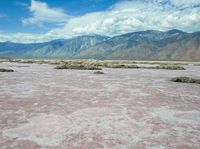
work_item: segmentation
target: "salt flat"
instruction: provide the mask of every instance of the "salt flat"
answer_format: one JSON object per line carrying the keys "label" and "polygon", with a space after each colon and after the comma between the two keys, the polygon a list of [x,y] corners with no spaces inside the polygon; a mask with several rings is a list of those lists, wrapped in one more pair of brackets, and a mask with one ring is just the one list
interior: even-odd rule
{"label": "salt flat", "polygon": [[166,70],[144,69],[119,69],[103,68],[104,75],[96,75],[90,70],[55,70],[53,65],[43,64],[24,64],[4,62],[0,63],[0,67],[13,69],[15,72],[8,72],[0,73],[0,148],[11,149],[9,148],[32,149],[42,148],[53,149],[102,149],[166,149],[170,148],[187,149],[196,149],[200,147],[200,84],[193,84],[177,83],[169,81],[172,77],[186,76],[191,77],[200,78],[200,66],[195,66],[191,65],[185,66],[186,70]]}

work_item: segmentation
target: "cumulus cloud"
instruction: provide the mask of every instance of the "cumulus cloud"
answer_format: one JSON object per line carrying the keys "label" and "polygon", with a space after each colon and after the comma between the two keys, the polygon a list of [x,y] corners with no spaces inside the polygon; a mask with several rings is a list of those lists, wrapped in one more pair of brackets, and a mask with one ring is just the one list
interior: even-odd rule
{"label": "cumulus cloud", "polygon": [[[59,38],[69,38],[75,36],[87,34],[100,34],[104,35],[113,36],[129,32],[137,31],[150,30],[157,30],[164,31],[176,28],[185,31],[189,32],[200,31],[200,7],[191,7],[197,4],[197,0],[191,0],[190,3],[185,0],[178,0],[185,6],[190,4],[190,8],[184,9],[176,8],[179,6],[176,0],[135,0],[133,1],[126,1],[120,2],[114,5],[110,8],[104,11],[98,12],[94,12],[90,13],[80,16],[76,17],[72,17],[62,26],[49,30],[46,34],[38,35],[24,34],[10,35],[5,38],[15,41],[32,42],[41,42]],[[39,14],[43,14],[39,11],[35,11],[39,5],[37,4],[32,4],[31,9],[35,12],[33,18],[28,19],[28,23],[43,22],[53,21],[55,20],[50,18],[45,20],[44,14],[40,16]],[[39,4],[41,4],[43,8],[50,9],[47,4],[39,2]],[[54,8],[45,15],[49,16],[54,13]],[[67,16],[62,17],[63,12],[60,18],[65,18]],[[32,1],[37,3],[37,1]],[[0,38],[2,41],[2,36]],[[17,37],[21,36],[21,38]]]}
{"label": "cumulus cloud", "polygon": [[29,8],[30,12],[32,13],[32,17],[23,19],[22,22],[23,24],[28,25],[42,25],[44,23],[66,23],[69,18],[69,14],[68,16],[64,11],[64,10],[57,8],[50,8],[46,3],[34,0],[31,0],[31,4]]}
{"label": "cumulus cloud", "polygon": [[110,9],[106,11],[102,12],[90,13],[79,17],[73,18],[62,28],[54,29],[49,32],[56,34],[73,36],[75,35],[79,35],[91,33],[102,34],[113,36],[129,32],[136,31],[148,30],[150,29],[163,31],[175,28],[190,32],[196,31],[200,29],[200,7],[182,10],[171,7],[161,4],[163,3],[153,1],[149,2],[144,2],[139,1],[131,1],[121,2],[115,5]]}

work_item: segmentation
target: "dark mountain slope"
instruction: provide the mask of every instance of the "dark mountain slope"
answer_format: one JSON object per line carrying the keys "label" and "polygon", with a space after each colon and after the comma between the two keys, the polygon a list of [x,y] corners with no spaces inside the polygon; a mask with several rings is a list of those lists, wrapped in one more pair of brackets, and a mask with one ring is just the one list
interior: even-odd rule
{"label": "dark mountain slope", "polygon": [[144,59],[148,60],[150,59],[173,60],[185,60],[183,59],[190,60],[200,60],[200,55],[194,57],[195,53],[198,55],[200,42],[199,40],[200,36],[199,33],[195,33],[191,34],[187,33],[177,30],[171,30],[167,32],[162,32],[150,30],[151,31],[137,32],[131,33],[111,38],[92,47],[80,53],[79,56],[82,58],[86,58],[109,59]]}
{"label": "dark mountain slope", "polygon": [[68,58],[78,54],[82,51],[92,46],[109,38],[110,37],[105,36],[95,35],[89,35],[87,36],[82,36],[76,37],[69,39],[62,39],[54,40],[49,42],[32,44],[22,44],[14,43],[10,42],[0,43],[0,56],[3,57],[21,57],[40,58],[44,58],[59,57],[57,58],[64,57],[68,57]]}
{"label": "dark mountain slope", "polygon": [[43,43],[29,44],[21,44],[9,42],[0,43],[0,57],[40,58],[83,58],[106,59],[125,59],[153,60],[196,60],[194,61],[200,60],[200,32],[192,33],[188,33],[176,29],[165,32],[150,30],[146,31],[129,33],[114,37],[110,38],[106,36],[94,35],[82,36],[76,37],[69,39],[60,39],[48,42]]}

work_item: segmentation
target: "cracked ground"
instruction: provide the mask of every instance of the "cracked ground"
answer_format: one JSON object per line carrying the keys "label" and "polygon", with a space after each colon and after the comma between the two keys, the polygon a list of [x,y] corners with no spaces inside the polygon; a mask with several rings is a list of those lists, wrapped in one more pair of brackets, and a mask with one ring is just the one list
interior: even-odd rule
{"label": "cracked ground", "polygon": [[185,65],[186,70],[164,70],[142,69],[103,69],[104,75],[94,75],[93,71],[69,70],[55,70],[53,65],[41,64],[27,64],[9,63],[0,63],[0,67],[13,69],[14,73],[0,73],[0,148],[5,149],[13,149],[17,148],[22,149],[36,149],[40,148],[51,149],[175,149],[196,149],[200,148],[200,84],[193,84],[177,83],[169,81],[173,77],[185,76],[199,78],[200,70],[200,66]]}

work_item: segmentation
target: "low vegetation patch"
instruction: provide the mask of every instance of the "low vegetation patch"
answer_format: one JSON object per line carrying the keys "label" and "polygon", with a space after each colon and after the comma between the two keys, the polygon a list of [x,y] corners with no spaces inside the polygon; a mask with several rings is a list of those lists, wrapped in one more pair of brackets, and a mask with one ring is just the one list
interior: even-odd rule
{"label": "low vegetation patch", "polygon": [[107,68],[124,68],[129,69],[127,68],[131,69],[132,68],[133,69],[134,68],[138,69],[136,68],[140,68],[136,65],[122,64],[115,64],[109,65],[109,64],[104,66]]}
{"label": "low vegetation patch", "polygon": [[163,69],[176,70],[184,70],[186,69],[182,66],[176,65],[167,64],[169,65],[160,65],[155,67],[158,69]]}
{"label": "low vegetation patch", "polygon": [[69,61],[64,61],[60,62],[60,64],[54,69],[71,69],[88,70],[101,70],[101,68],[117,68],[134,69],[161,69],[178,70],[184,70],[186,69],[182,66],[169,64],[162,64],[158,66],[149,67],[143,66],[139,66],[132,62],[130,63],[129,64],[126,60],[125,62],[121,61],[105,61],[87,60],[67,60]]}
{"label": "low vegetation patch", "polygon": [[178,62],[170,61],[172,62],[158,61],[137,61],[136,64],[146,64],[159,65],[188,65],[191,63],[189,62]]}
{"label": "low vegetation patch", "polygon": [[31,64],[35,62],[34,60],[28,59],[10,59],[9,62],[20,63],[24,63]]}
{"label": "low vegetation patch", "polygon": [[102,66],[104,68],[139,68],[138,66],[133,64],[133,63],[132,61],[130,65],[126,60],[125,62],[117,61],[105,61],[89,60],[72,60],[70,61],[64,61],[60,63],[57,67],[54,68],[57,69],[72,69],[89,70],[101,70]]}
{"label": "low vegetation patch", "polygon": [[14,72],[14,70],[10,69],[0,68],[0,72]]}
{"label": "low vegetation patch", "polygon": [[93,61],[93,63],[94,65],[106,68],[138,68],[138,66],[136,66],[134,61],[122,61],[118,60],[120,61],[115,60],[111,61],[113,60],[104,60],[100,61],[100,60],[98,61]]}
{"label": "low vegetation patch", "polygon": [[196,79],[189,77],[177,77],[170,80],[174,82],[188,83],[195,83],[200,84],[200,79]]}
{"label": "low vegetation patch", "polygon": [[164,64],[166,65],[163,64],[162,65],[156,66],[149,66],[151,67],[147,66],[142,66],[138,68],[143,69],[159,69],[172,70],[184,70],[186,69],[182,66],[174,65],[169,64],[171,65],[167,64],[169,65]]}
{"label": "low vegetation patch", "polygon": [[8,62],[20,63],[33,64],[33,63],[40,64],[47,64],[56,65],[60,64],[60,61],[56,60],[42,60],[28,59],[9,59]]}
{"label": "low vegetation patch", "polygon": [[93,65],[89,65],[79,64],[66,63],[62,63],[60,64],[56,67],[54,68],[57,69],[70,69],[85,70],[100,70],[102,69],[98,67]]}
{"label": "low vegetation patch", "polygon": [[200,66],[200,64],[194,64],[194,66]]}
{"label": "low vegetation patch", "polygon": [[[5,59],[10,62],[24,63],[28,63],[47,64],[56,65],[58,66],[54,68],[57,69],[69,69],[88,70],[101,70],[101,68],[116,68],[135,69],[159,69],[178,70],[184,70],[186,69],[182,66],[180,65],[186,65],[186,63],[182,63],[158,62],[151,62],[153,61],[147,62],[149,61],[145,62],[139,61],[138,62],[130,60],[77,60],[79,59],[73,60],[51,60],[29,59]],[[139,66],[136,64],[154,64],[159,66],[149,66],[151,67],[145,66]]]}
{"label": "low vegetation patch", "polygon": [[104,74],[104,72],[100,71],[95,71],[94,74]]}

